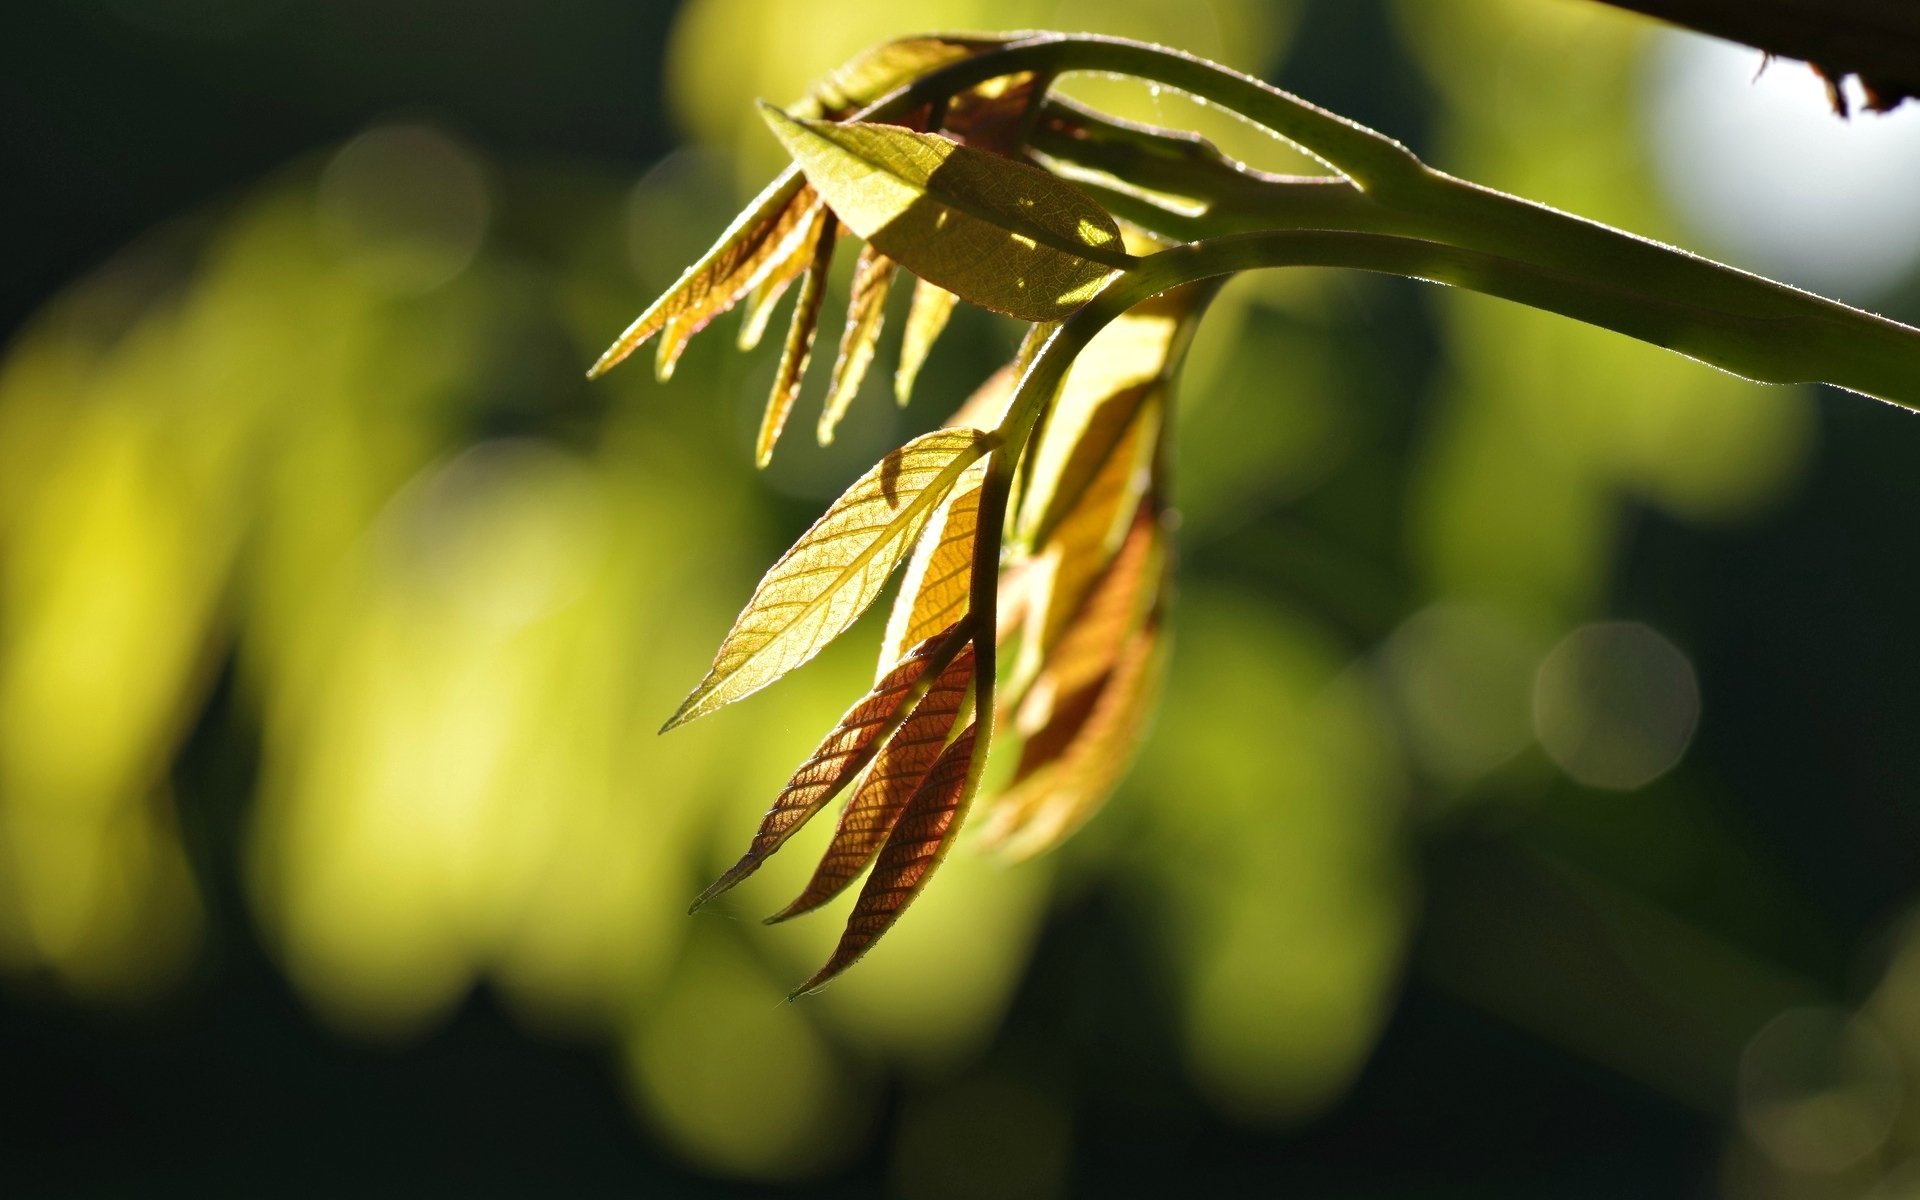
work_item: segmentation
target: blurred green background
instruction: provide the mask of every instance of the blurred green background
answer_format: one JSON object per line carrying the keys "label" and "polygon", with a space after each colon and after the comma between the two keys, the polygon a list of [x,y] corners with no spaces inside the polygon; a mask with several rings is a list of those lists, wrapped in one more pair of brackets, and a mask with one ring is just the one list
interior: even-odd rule
{"label": "blurred green background", "polygon": [[[866,682],[878,617],[779,687],[669,738],[654,737],[766,564],[872,459],[939,420],[1012,351],[1018,330],[977,312],[958,317],[904,414],[882,395],[892,347],[832,449],[791,442],[763,475],[748,454],[774,355],[734,353],[723,321],[661,386],[635,365],[589,387],[583,365],[697,254],[779,161],[750,102],[786,99],[868,42],[932,28],[1079,28],[1161,40],[1251,71],[1400,138],[1446,170],[1920,320],[1920,111],[1839,123],[1802,67],[1654,27],[1584,0],[932,0],[919,6],[692,1],[63,0],[14,12],[0,50],[7,256],[0,305],[0,1192],[11,1195],[419,1193],[1023,1197],[1278,1193],[1314,1196],[1920,1196],[1920,640],[1911,633],[1920,424],[1856,396],[1761,388],[1562,319],[1406,282],[1305,271],[1233,283],[1200,333],[1180,391],[1182,558],[1172,677],[1149,748],[1109,810],[1061,852],[1017,867],[962,849],[883,947],[822,996],[781,1004],[838,935],[838,913],[765,930],[824,830],[698,919],[684,902],[737,852],[784,775]],[[1199,128],[1263,166],[1298,160],[1220,113],[1107,79],[1068,87],[1127,116]]]}

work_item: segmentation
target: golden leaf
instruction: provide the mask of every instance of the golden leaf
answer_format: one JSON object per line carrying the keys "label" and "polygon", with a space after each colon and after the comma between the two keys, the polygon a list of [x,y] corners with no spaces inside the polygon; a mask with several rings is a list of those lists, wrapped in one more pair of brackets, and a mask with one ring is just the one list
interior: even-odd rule
{"label": "golden leaf", "polygon": [[933,345],[945,327],[952,311],[959,298],[951,292],[920,278],[914,288],[902,338],[899,364],[896,371],[894,386],[897,403],[903,408],[908,404],[914,383]]}
{"label": "golden leaf", "polygon": [[756,442],[756,464],[762,467],[767,465],[799,391],[808,362],[828,281],[833,253],[836,243],[837,224],[831,214],[823,210],[816,215],[817,229],[811,234],[813,249],[801,285]]}
{"label": "golden leaf", "polygon": [[891,736],[959,650],[971,661],[971,648],[964,642],[957,647],[948,640],[953,629],[945,629],[920,643],[851,708],[787,782],[763,818],[745,854],[697,897],[689,909],[694,912],[756,871],[763,862],[867,766],[882,743]]}
{"label": "golden leaf", "polygon": [[832,899],[867,867],[941,756],[967,698],[973,677],[974,659],[971,643],[951,662],[882,749],[844,809],[821,862],[798,898],[768,921],[777,922],[805,913]]}
{"label": "golden leaf", "polygon": [[1157,618],[1138,629],[1122,646],[1112,670],[1093,693],[1092,700],[1064,742],[1050,758],[1015,783],[995,802],[982,832],[982,843],[1017,859],[1031,857],[1057,845],[1089,819],[1118,785],[1136,752],[1159,687],[1165,656]]}
{"label": "golden leaf", "polygon": [[767,122],[841,221],[902,266],[976,304],[1028,321],[1057,320],[1086,303],[1115,272],[1132,264],[1114,219],[1076,187],[1044,171],[934,135],[881,124],[797,120],[770,106],[761,106]]}
{"label": "golden leaf", "polygon": [[899,657],[902,650],[960,619],[967,611],[979,503],[984,476],[984,463],[976,463],[963,475],[921,535],[906,569],[881,643],[881,672]]}
{"label": "golden leaf", "polygon": [[819,988],[859,959],[890,928],[927,882],[946,854],[971,798],[971,762],[975,739],[975,726],[971,724],[942,752],[893,825],[859,897],[840,940],[825,966],[792,993],[793,997]]}
{"label": "golden leaf", "polygon": [[812,263],[818,240],[826,227],[823,205],[822,211],[815,213],[806,234],[779,264],[766,274],[748,295],[737,340],[737,347],[743,351],[753,350],[761,340],[777,302],[796,278],[800,277]]}
{"label": "golden leaf", "polygon": [[823,446],[831,443],[836,428],[857,392],[870,364],[884,320],[885,306],[898,265],[869,245],[863,247],[857,262],[849,296],[848,316],[818,427],[818,441]]}
{"label": "golden leaf", "polygon": [[852,485],[802,537],[768,570],[722,643],[710,670],[663,728],[670,729],[755,692],[811,658],[855,621],[872,601],[962,471],[998,444],[996,435],[968,429],[929,432],[893,452]]}
{"label": "golden leaf", "polygon": [[676,323],[681,327],[663,345],[661,362],[667,374],[685,340],[759,284],[807,233],[819,204],[811,188],[796,168],[779,175],[724,231],[718,241],[628,327],[588,370],[589,379],[605,373],[656,333]]}

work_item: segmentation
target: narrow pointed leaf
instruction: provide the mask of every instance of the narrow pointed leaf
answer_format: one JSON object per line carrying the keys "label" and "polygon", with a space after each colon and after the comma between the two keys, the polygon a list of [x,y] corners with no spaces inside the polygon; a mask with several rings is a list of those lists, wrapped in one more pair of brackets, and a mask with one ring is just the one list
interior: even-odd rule
{"label": "narrow pointed leaf", "polygon": [[813,248],[808,267],[801,278],[801,286],[756,442],[756,464],[762,467],[767,465],[803,382],[826,290],[836,238],[837,224],[829,213],[823,211],[816,216],[817,229],[813,233]]}
{"label": "narrow pointed leaf", "polygon": [[848,316],[818,427],[818,442],[824,446],[832,442],[835,430],[858,391],[874,354],[875,345],[883,325],[886,302],[898,267],[893,261],[868,245],[863,248],[857,261],[849,298]]}
{"label": "narrow pointed leaf", "polygon": [[944,859],[971,798],[971,763],[976,731],[971,723],[940,755],[894,825],[863,888],[841,938],[827,963],[792,994],[796,996],[819,988],[859,959],[898,919]]}
{"label": "narrow pointed leaf", "polygon": [[954,293],[920,278],[915,285],[903,334],[899,361],[894,384],[897,403],[903,408],[908,404],[919,372],[938,337],[944,329],[959,298]]}
{"label": "narrow pointed leaf", "polygon": [[823,859],[798,898],[768,921],[777,922],[808,912],[829,901],[865,870],[941,756],[966,699],[973,678],[974,660],[971,644],[952,660],[894,735],[886,743],[844,809]]}
{"label": "narrow pointed leaf", "polygon": [[877,595],[891,570],[906,556],[932,512],[964,470],[997,444],[996,436],[969,428],[929,432],[890,454],[853,485],[767,572],[724,640],[710,670],[663,728],[673,728],[762,688],[808,660],[855,621]]}
{"label": "narrow pointed leaf", "polygon": [[1080,189],[1044,171],[931,134],[917,133],[891,125],[798,120],[763,104],[763,116],[816,189],[846,225],[910,271],[978,305],[1028,321],[1057,320],[1083,305],[1116,271],[1131,264],[1115,220]]}
{"label": "narrow pointed leaf", "polygon": [[[590,379],[609,370],[655,334],[677,321],[683,327],[675,336],[679,345],[753,288],[805,234],[816,206],[816,199],[797,168],[781,173],[724,231],[718,241],[628,327],[588,370]],[[661,361],[669,374],[679,349],[663,349]]]}
{"label": "narrow pointed leaf", "polygon": [[1095,814],[1124,777],[1136,753],[1159,690],[1165,654],[1157,620],[1138,630],[1123,646],[1114,665],[1070,739],[1044,765],[1016,781],[995,803],[982,830],[982,843],[1016,859],[1034,856],[1058,845]]}
{"label": "narrow pointed leaf", "polygon": [[816,212],[808,224],[806,234],[790,250],[786,257],[763,277],[748,295],[737,340],[737,347],[744,352],[755,348],[763,336],[775,306],[794,280],[800,277],[812,263],[818,240],[827,226],[823,212]]}
{"label": "narrow pointed leaf", "polygon": [[803,764],[793,774],[763,818],[744,856],[698,896],[689,911],[695,911],[757,870],[762,863],[867,766],[881,745],[900,725],[954,654],[946,629],[921,642],[848,711]]}
{"label": "narrow pointed leaf", "polygon": [[984,464],[976,463],[959,481],[921,535],[903,574],[899,592],[882,639],[880,671],[899,659],[903,649],[954,623],[966,613]]}

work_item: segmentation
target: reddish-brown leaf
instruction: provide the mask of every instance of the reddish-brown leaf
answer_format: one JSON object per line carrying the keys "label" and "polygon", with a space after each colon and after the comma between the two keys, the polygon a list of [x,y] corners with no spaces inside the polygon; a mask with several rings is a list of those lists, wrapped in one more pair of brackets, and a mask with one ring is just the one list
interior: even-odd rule
{"label": "reddish-brown leaf", "polygon": [[845,808],[820,864],[798,898],[768,921],[777,922],[808,912],[833,898],[864,870],[929,776],[941,756],[967,698],[973,675],[974,659],[971,643],[952,660],[881,751]]}
{"label": "reddish-brown leaf", "polygon": [[792,994],[796,996],[817,989],[857,961],[893,924],[925,885],[947,853],[971,798],[971,763],[975,741],[975,726],[971,723],[941,754],[898,817],[860,894],[840,940],[826,964]]}
{"label": "reddish-brown leaf", "polygon": [[822,209],[816,216],[818,228],[810,261],[802,278],[789,329],[756,442],[756,462],[763,467],[770,461],[774,448],[798,394],[809,359],[823,301],[836,240],[837,226],[830,213]]}
{"label": "reddish-brown leaf", "polygon": [[[957,651],[949,642],[950,628],[922,641],[849,710],[803,764],[794,773],[763,818],[744,856],[697,896],[689,911],[695,911],[755,872],[766,859],[865,768],[881,745],[900,725]],[[971,658],[971,649],[963,643],[959,651]]]}
{"label": "reddish-brown leaf", "polygon": [[824,446],[832,442],[835,430],[858,391],[871,362],[884,319],[886,302],[898,268],[895,263],[868,244],[861,249],[850,290],[847,319],[817,431],[819,443]]}

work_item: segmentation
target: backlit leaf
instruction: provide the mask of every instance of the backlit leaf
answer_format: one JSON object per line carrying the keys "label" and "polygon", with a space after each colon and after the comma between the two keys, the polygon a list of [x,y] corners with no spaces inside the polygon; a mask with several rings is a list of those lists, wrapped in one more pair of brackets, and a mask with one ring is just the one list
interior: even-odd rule
{"label": "backlit leaf", "polygon": [[743,351],[751,350],[758,345],[770,320],[773,309],[792,282],[803,274],[812,263],[818,240],[827,225],[823,212],[815,214],[804,237],[792,248],[784,259],[765,275],[748,294],[737,341],[738,348]]}
{"label": "backlit leaf", "polygon": [[813,86],[806,100],[793,108],[797,116],[838,118],[848,116],[897,88],[941,66],[1005,43],[1002,39],[933,36],[918,36],[893,40],[865,50]]}
{"label": "backlit leaf", "polygon": [[858,960],[891,927],[924,886],[947,853],[970,800],[969,771],[975,740],[975,726],[971,724],[942,752],[894,824],[855,905],[839,943],[826,964],[794,992],[795,996],[817,989]]}
{"label": "backlit leaf", "polygon": [[620,362],[652,336],[673,324],[679,327],[663,345],[661,362],[667,374],[684,341],[754,288],[807,233],[819,204],[798,169],[783,172],[732,222],[716,243],[618,337],[587,372],[595,378]]}
{"label": "backlit leaf", "polygon": [[977,463],[961,478],[923,532],[908,563],[881,645],[881,671],[898,659],[902,650],[960,619],[966,611],[985,464]]}
{"label": "backlit leaf", "polygon": [[[946,644],[950,630],[942,630],[919,644],[850,709],[789,780],[763,818],[744,856],[698,896],[689,910],[693,912],[753,873],[768,857],[867,766],[881,745],[901,724],[951,657],[952,648]],[[963,644],[961,650],[971,662],[971,649]]]}
{"label": "backlit leaf", "polygon": [[756,442],[756,463],[763,468],[770,460],[775,446],[799,392],[809,360],[828,281],[838,226],[831,214],[823,210],[816,215],[817,228],[810,234],[813,249],[801,285]]}
{"label": "backlit leaf", "polygon": [[823,859],[798,898],[768,921],[777,922],[810,911],[833,898],[866,868],[928,776],[945,747],[967,698],[973,675],[974,661],[971,643],[947,667],[880,752],[844,809]]}
{"label": "backlit leaf", "polygon": [[920,278],[914,288],[903,334],[899,360],[894,383],[896,399],[901,407],[907,406],[918,374],[939,335],[944,329],[959,298],[951,292]]}
{"label": "backlit leaf", "polygon": [[1141,627],[1124,643],[1113,668],[1096,691],[1089,709],[1057,752],[1041,766],[1018,780],[995,803],[982,830],[982,844],[999,849],[1012,858],[1028,858],[1056,846],[1093,816],[1123,778],[1137,750],[1160,685],[1165,654],[1158,620]]}
{"label": "backlit leaf", "polygon": [[968,429],[929,432],[893,452],[849,488],[807,532],[769,569],[724,640],[708,673],[663,728],[673,728],[752,693],[805,662],[854,622],[875,598],[892,569],[905,557],[930,515],[964,470],[997,444],[994,435]]}
{"label": "backlit leaf", "polygon": [[1131,264],[1114,219],[1076,187],[1044,171],[931,134],[916,133],[893,125],[798,120],[763,104],[766,121],[840,220],[904,267],[978,305],[1028,321],[1057,320],[1084,304],[1115,272]]}
{"label": "backlit leaf", "polygon": [[871,361],[884,318],[886,303],[898,265],[869,245],[863,247],[857,262],[849,296],[848,316],[818,427],[818,441],[823,446],[831,443],[836,428],[859,389]]}

